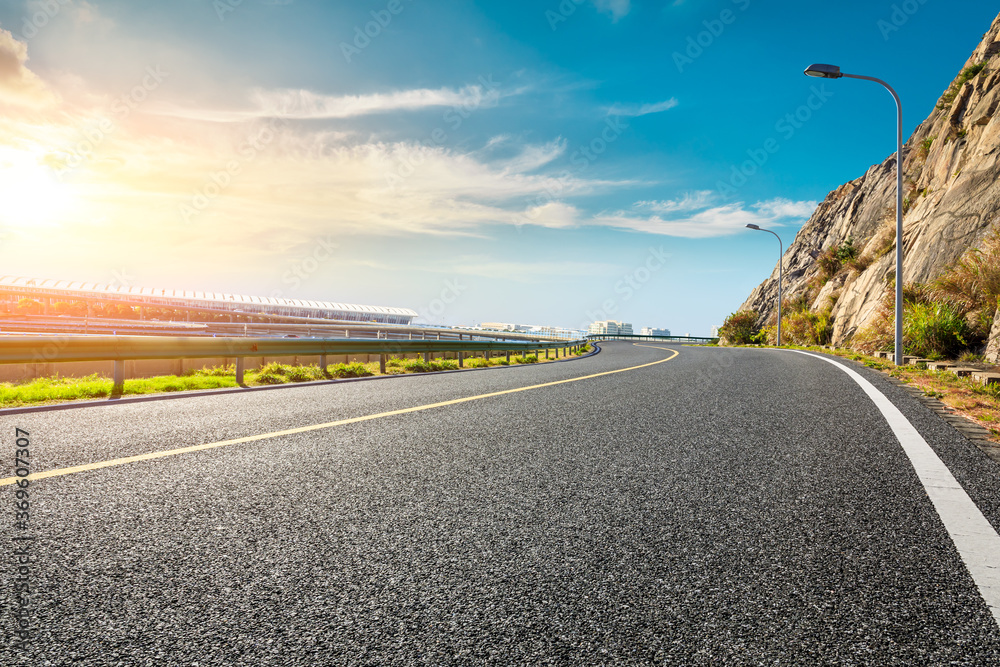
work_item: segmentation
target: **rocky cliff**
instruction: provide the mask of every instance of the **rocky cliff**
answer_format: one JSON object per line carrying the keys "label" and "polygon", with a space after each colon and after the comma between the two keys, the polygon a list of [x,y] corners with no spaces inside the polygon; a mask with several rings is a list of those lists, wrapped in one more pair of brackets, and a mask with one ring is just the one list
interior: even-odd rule
{"label": "rocky cliff", "polygon": [[[930,116],[916,129],[904,147],[904,282],[932,281],[969,248],[976,246],[1000,217],[1000,59],[1000,19],[999,15],[950,87],[944,92]],[[895,272],[895,154],[854,181],[842,185],[827,196],[801,230],[783,257],[785,276],[785,298],[806,297],[816,311],[832,306],[834,343],[847,344],[856,331],[870,321],[884,295],[890,292]],[[762,323],[774,319],[777,301],[777,265],[771,276],[753,291],[741,308],[759,311]],[[831,278],[818,259],[832,248],[840,248],[850,238],[858,252],[857,259]],[[1000,345],[995,345],[992,354],[1000,354]],[[992,338],[1000,335],[996,324]]]}

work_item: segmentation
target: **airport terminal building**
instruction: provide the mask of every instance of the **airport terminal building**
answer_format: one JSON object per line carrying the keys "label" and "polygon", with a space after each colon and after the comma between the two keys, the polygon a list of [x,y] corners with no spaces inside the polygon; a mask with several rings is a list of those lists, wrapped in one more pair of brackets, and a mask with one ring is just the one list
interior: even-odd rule
{"label": "airport terminal building", "polygon": [[82,311],[78,315],[95,315],[94,311],[110,305],[130,309],[136,312],[139,319],[145,319],[145,312],[173,312],[191,321],[193,314],[247,318],[300,318],[399,325],[409,325],[418,314],[411,309],[283,298],[175,290],[132,286],[118,286],[72,281],[4,276],[0,278],[0,301],[8,304],[8,312],[26,299],[37,302],[37,313],[57,315],[56,304],[71,305]]}

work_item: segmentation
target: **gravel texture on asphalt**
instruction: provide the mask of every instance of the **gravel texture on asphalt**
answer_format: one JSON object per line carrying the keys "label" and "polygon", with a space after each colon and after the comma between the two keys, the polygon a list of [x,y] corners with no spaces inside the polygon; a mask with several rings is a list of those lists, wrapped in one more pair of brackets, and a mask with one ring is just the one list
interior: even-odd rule
{"label": "gravel texture on asphalt", "polygon": [[[437,665],[466,664],[999,665],[1000,633],[896,439],[875,407],[850,378],[825,362],[788,351],[678,347],[678,358],[647,368],[382,419],[37,481],[32,488],[34,646],[26,652],[11,648],[12,616],[4,612],[0,665]],[[269,432],[638,365],[662,359],[668,351],[607,342],[599,355],[569,363],[214,395],[3,416],[12,460],[14,426],[30,431],[34,471]],[[947,423],[879,374],[846,361],[895,402],[937,452],[995,527],[1000,527],[1000,468]],[[0,574],[3,606],[10,610],[13,565]],[[12,487],[2,487],[3,505],[13,521]]]}

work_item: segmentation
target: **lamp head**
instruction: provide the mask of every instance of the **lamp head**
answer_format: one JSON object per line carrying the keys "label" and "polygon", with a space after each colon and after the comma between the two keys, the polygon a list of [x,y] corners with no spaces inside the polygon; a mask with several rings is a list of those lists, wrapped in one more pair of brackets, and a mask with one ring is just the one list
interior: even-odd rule
{"label": "lamp head", "polygon": [[834,79],[843,77],[839,66],[824,64],[812,64],[804,72],[807,76],[821,78],[830,78]]}
{"label": "lamp head", "polygon": [[756,230],[760,230],[760,228],[758,225],[754,224],[747,224],[746,227],[750,229]]}

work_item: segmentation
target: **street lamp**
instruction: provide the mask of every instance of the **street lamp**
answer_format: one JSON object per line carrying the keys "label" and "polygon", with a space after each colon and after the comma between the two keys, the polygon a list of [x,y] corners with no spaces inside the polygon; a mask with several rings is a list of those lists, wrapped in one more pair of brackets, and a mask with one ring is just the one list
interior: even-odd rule
{"label": "street lamp", "polygon": [[779,236],[773,231],[761,228],[755,224],[747,224],[746,227],[752,230],[763,231],[773,234],[778,240],[779,244],[779,260],[778,303],[777,338],[777,346],[781,347],[781,326],[782,312],[781,308],[782,304],[782,275],[783,253],[783,245]]}
{"label": "street lamp", "polygon": [[838,66],[823,64],[813,64],[803,72],[810,77],[835,79],[845,77],[876,82],[886,88],[894,98],[897,108],[897,161],[896,165],[897,179],[896,232],[896,278],[895,311],[895,342],[894,357],[896,365],[902,365],[903,360],[902,339],[903,309],[903,237],[902,148],[903,144],[902,123],[902,108],[900,98],[894,89],[887,82],[872,77],[842,73]]}

